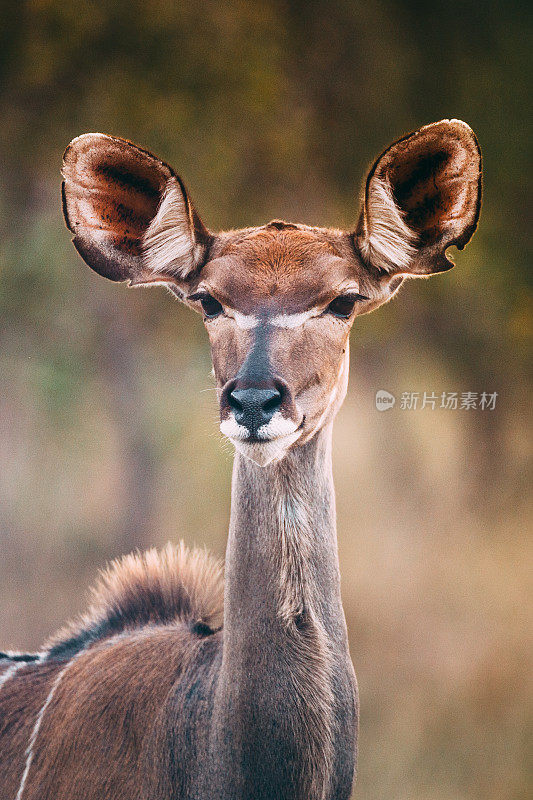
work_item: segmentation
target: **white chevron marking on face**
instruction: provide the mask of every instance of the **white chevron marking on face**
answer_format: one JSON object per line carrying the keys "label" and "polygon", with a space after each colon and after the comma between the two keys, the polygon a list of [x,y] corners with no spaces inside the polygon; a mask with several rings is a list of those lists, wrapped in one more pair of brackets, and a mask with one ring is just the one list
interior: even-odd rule
{"label": "white chevron marking on face", "polygon": [[291,314],[279,314],[269,319],[270,324],[280,328],[295,328],[301,326],[309,319],[318,313],[317,309],[310,309],[309,311]]}
{"label": "white chevron marking on face", "polygon": [[[291,314],[278,314],[272,317],[267,317],[263,320],[266,324],[270,324],[276,327],[288,329],[295,328],[303,324],[309,319],[319,313],[316,308],[307,311]],[[237,311],[232,311],[231,315],[238,327],[245,330],[254,328],[262,321],[260,317],[253,315],[244,314]]]}
{"label": "white chevron marking on face", "polygon": [[244,329],[250,329],[255,327],[259,324],[259,319],[253,315],[244,314],[240,312],[234,310],[231,314],[236,323],[239,328]]}

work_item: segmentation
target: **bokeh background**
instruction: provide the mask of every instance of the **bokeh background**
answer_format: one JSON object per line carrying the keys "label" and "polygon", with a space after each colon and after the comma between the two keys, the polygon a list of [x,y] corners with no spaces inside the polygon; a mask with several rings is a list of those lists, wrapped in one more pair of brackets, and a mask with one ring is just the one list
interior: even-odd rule
{"label": "bokeh background", "polygon": [[[89,130],[129,137],[172,163],[183,176],[206,223],[214,229],[261,224],[276,216],[318,225],[353,226],[358,215],[361,181],[373,157],[402,133],[444,117],[465,118],[477,132],[485,157],[485,196],[480,228],[451,273],[406,285],[392,304],[357,321],[352,336],[352,374],[349,395],[336,424],[335,457],[343,595],[361,696],[360,773],[354,797],[371,800],[526,800],[533,791],[526,755],[531,732],[531,504],[529,462],[531,439],[531,183],[527,115],[532,43],[530,11],[524,2],[366,0],[362,2],[173,0],[3,1],[0,37],[0,648],[36,648],[58,625],[84,607],[86,588],[106,561],[129,550],[173,540],[204,543],[222,557],[228,521],[231,454],[218,433],[207,343],[201,321],[160,289],[130,292],[93,274],[76,254],[63,224],[59,196],[61,155],[70,138]],[[377,391],[498,392],[495,410],[374,410]]]}

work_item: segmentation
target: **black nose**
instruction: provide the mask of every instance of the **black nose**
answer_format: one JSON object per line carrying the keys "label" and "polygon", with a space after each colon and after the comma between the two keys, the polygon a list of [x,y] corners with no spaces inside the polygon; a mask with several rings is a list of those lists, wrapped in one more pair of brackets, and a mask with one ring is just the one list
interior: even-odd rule
{"label": "black nose", "polygon": [[282,403],[282,394],[277,388],[262,389],[256,388],[247,388],[245,389],[235,389],[228,394],[228,402],[233,411],[236,421],[247,428],[253,436],[261,427],[269,422]]}

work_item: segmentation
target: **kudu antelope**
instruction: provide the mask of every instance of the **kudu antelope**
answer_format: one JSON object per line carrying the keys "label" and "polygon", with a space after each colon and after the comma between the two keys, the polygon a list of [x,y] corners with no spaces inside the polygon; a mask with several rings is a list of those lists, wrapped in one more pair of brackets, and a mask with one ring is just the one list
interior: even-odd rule
{"label": "kudu antelope", "polygon": [[344,800],[350,796],[355,771],[358,701],[340,594],[331,459],[332,422],[345,396],[348,376],[348,338],[354,319],[389,300],[405,278],[443,272],[453,266],[444,253],[449,245],[465,246],[476,227],[480,207],[481,161],[477,140],[464,122],[446,120],[426,126],[394,143],[375,161],[366,181],[361,215],[355,230],[347,232],[276,221],[260,227],[214,234],[203,225],[180,179],[167,164],[125,140],[99,134],[82,135],[70,144],[64,155],[63,208],[75,246],[88,265],[105,277],[135,285],[162,284],[205,319],[220,402],[221,431],[236,445],[223,604],[220,566],[205,554],[179,546],[126,557],[102,575],[88,613],[55,636],[38,655],[2,654],[0,685],[0,787],[2,800],[201,800]]}

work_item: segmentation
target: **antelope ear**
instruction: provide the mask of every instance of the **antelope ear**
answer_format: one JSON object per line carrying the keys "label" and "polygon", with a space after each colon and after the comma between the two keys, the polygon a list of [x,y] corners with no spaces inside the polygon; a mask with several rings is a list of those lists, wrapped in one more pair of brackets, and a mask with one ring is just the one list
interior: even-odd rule
{"label": "antelope ear", "polygon": [[89,133],[74,139],[66,149],[63,159],[63,209],[67,227],[74,233],[73,243],[85,262],[100,275],[115,281],[129,280],[131,284],[167,282],[183,280],[201,266],[210,237],[195,211],[181,180],[169,166],[148,152],[125,140],[97,133]]}
{"label": "antelope ear", "polygon": [[467,124],[458,120],[440,120],[406,136],[391,145],[377,160],[370,171],[366,182],[364,202],[355,238],[359,251],[367,264],[386,274],[427,275],[448,270],[454,265],[445,255],[446,248],[453,244],[461,249],[468,243],[477,225],[481,201],[481,152],[475,135]]}

